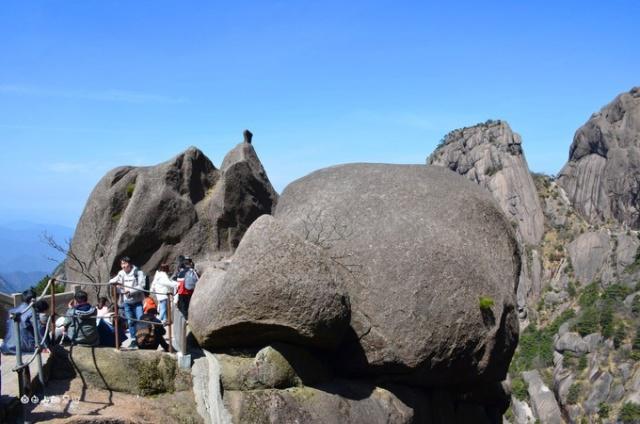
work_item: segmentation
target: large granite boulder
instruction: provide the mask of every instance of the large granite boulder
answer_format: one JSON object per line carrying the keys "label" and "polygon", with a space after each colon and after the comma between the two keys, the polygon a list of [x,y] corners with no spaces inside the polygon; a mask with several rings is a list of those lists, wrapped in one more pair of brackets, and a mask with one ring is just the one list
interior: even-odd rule
{"label": "large granite boulder", "polygon": [[543,232],[543,210],[522,149],[521,137],[513,132],[506,121],[490,121],[470,127],[455,130],[446,135],[441,145],[427,158],[427,163],[446,167],[479,184],[490,191],[507,217],[517,225],[524,241],[535,246],[541,239]]}
{"label": "large granite boulder", "polygon": [[326,349],[334,349],[340,342],[349,324],[350,314],[349,300],[343,286],[343,270],[322,248],[295,235],[268,215],[264,215],[254,222],[242,240],[227,271],[205,272],[195,289],[189,309],[190,327],[199,344],[208,349],[244,346],[258,346],[280,341]]}
{"label": "large granite boulder", "polygon": [[[515,293],[520,267],[520,256],[512,227],[488,192],[449,170],[434,166],[370,164],[349,164],[322,169],[290,184],[280,198],[275,217],[281,223],[304,239],[317,245],[346,272],[345,283],[351,303],[351,328],[338,353],[338,363],[346,373],[361,375],[379,375],[423,385],[450,385],[503,380],[517,342],[518,326],[515,304]],[[245,260],[236,257],[233,264],[239,269],[245,268]],[[229,291],[245,290],[241,286],[227,285]]]}
{"label": "large granite boulder", "polygon": [[233,250],[247,227],[261,214],[270,213],[277,200],[277,196],[270,183],[250,142],[250,133],[246,132],[245,140],[227,155],[220,171],[198,148],[192,147],[168,161],[155,166],[141,167],[128,166],[116,168],[105,175],[91,193],[77,227],[70,248],[70,254],[64,264],[68,280],[104,282],[119,269],[118,256],[127,255],[147,273],[155,271],[161,262],[172,262],[180,254],[192,255],[196,260],[216,251],[228,252]]}
{"label": "large granite boulder", "polygon": [[640,88],[636,87],[629,92],[617,96],[613,101],[591,116],[587,123],[577,130],[570,148],[569,160],[560,172],[558,182],[564,188],[576,210],[592,223],[603,223],[609,220],[613,220],[635,229],[640,227]]}

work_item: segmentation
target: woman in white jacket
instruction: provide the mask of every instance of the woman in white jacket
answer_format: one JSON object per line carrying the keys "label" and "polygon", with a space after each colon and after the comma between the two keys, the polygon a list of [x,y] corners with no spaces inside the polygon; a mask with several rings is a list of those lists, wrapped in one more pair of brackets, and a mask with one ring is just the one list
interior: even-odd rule
{"label": "woman in white jacket", "polygon": [[159,318],[164,324],[166,322],[167,312],[167,307],[168,295],[169,293],[173,294],[178,285],[177,282],[171,280],[168,275],[169,269],[168,263],[161,264],[154,277],[151,287],[151,291],[156,293],[156,297],[158,302]]}

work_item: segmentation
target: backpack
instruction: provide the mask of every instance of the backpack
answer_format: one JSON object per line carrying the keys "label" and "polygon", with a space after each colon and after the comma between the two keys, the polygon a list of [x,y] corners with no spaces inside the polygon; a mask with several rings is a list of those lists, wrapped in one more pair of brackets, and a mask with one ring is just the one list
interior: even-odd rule
{"label": "backpack", "polygon": [[197,274],[194,269],[190,268],[191,269],[188,269],[185,275],[185,280],[184,285],[186,290],[192,291],[194,290],[199,278]]}
{"label": "backpack", "polygon": [[153,325],[148,325],[142,328],[138,328],[136,332],[136,341],[139,347],[143,348],[146,347],[157,347],[159,343],[156,339],[156,334],[155,329]]}
{"label": "backpack", "polygon": [[149,276],[142,271],[141,269],[137,268],[136,269],[135,276],[137,281],[139,278],[140,274],[142,274],[144,282],[144,286],[143,288],[144,290],[148,290],[150,289]]}

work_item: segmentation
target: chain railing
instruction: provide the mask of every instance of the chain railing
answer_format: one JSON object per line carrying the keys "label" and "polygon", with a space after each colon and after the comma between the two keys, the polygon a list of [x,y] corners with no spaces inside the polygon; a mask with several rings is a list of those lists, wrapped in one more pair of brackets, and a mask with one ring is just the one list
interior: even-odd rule
{"label": "chain railing", "polygon": [[[176,343],[181,354],[186,354],[186,320],[179,313],[178,322],[174,323],[172,307],[174,298],[174,293],[164,293],[142,289],[132,289],[143,293],[167,295],[167,321],[163,323],[120,316],[118,302],[118,286],[124,286],[119,283],[105,283],[79,282],[55,278],[49,280],[42,293],[37,299],[32,299],[28,306],[22,311],[10,313],[10,317],[13,321],[13,327],[16,344],[16,365],[12,370],[18,373],[19,398],[23,397],[26,393],[31,391],[29,386],[31,382],[29,365],[35,360],[37,361],[38,377],[40,383],[44,388],[45,382],[41,353],[47,347],[46,340],[53,341],[55,337],[56,298],[55,283],[75,284],[81,286],[110,286],[114,309],[113,323],[115,339],[115,347],[116,351],[121,351],[120,328],[120,317],[136,323],[143,323],[155,326],[168,326],[169,352],[174,353],[173,327],[175,323],[180,325]],[[29,360],[23,361],[22,338],[20,323],[24,314],[30,311],[34,334],[35,349]],[[34,308],[35,303],[47,295],[47,291],[50,291],[51,303],[49,316],[45,326],[45,335],[41,339],[40,332],[40,325],[38,313]],[[130,334],[135,340],[136,334]],[[108,316],[99,318],[108,319]]]}

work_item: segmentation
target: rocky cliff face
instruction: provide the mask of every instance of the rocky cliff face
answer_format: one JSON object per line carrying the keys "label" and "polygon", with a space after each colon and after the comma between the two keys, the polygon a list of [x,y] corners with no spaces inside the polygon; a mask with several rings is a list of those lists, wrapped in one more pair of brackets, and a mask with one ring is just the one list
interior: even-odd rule
{"label": "rocky cliff face", "polygon": [[161,262],[173,262],[179,254],[190,255],[197,259],[204,259],[217,252],[232,252],[246,229],[260,214],[269,213],[275,206],[277,197],[251,144],[250,133],[246,132],[245,140],[227,155],[220,170],[197,148],[192,147],[168,161],[155,166],[143,167],[120,167],[111,171],[101,179],[90,195],[73,237],[69,256],[65,263],[66,276],[69,280],[104,282],[119,269],[118,256],[127,255],[147,273],[155,271]]}
{"label": "rocky cliff face", "polygon": [[522,149],[521,137],[512,131],[505,121],[488,121],[474,126],[455,130],[446,135],[440,145],[427,159],[427,164],[447,167],[485,188],[492,194],[505,214],[517,231],[523,257],[523,264],[518,287],[518,307],[524,317],[527,307],[535,304],[540,293],[542,272],[539,252],[536,247],[540,242],[544,229],[544,220],[542,207]]}
{"label": "rocky cliff face", "polygon": [[498,202],[505,214],[517,227],[524,243],[538,245],[543,233],[543,213],[536,189],[522,150],[522,144],[520,136],[512,131],[505,121],[488,121],[485,123],[453,131],[446,135],[442,143],[427,160],[427,164],[447,167],[488,189]]}
{"label": "rocky cliff face", "polygon": [[621,94],[588,120],[586,124],[577,130],[570,151],[568,162],[559,173],[558,183],[563,187],[577,211],[591,223],[602,223],[612,220],[634,229],[640,229],[640,87],[635,87],[630,92]]}

